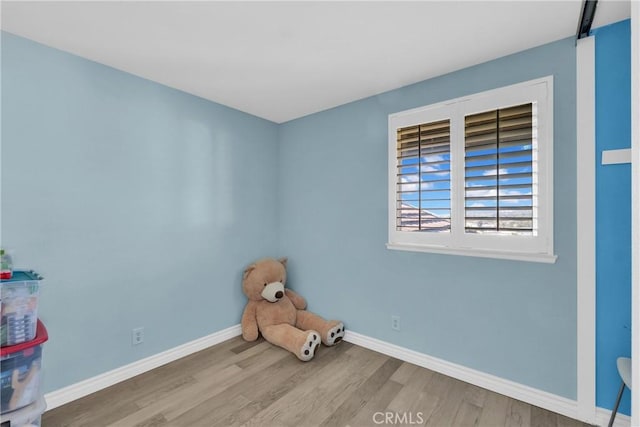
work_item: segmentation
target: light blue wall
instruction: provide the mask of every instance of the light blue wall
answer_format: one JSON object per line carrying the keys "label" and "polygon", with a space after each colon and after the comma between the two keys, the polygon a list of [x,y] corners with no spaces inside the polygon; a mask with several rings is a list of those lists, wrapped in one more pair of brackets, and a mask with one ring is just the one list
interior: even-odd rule
{"label": "light blue wall", "polygon": [[[344,319],[350,330],[569,398],[576,398],[576,110],[575,41],[567,39],[295,120],[280,126],[279,223],[281,253],[290,257],[290,284],[308,298],[311,309],[325,316]],[[540,77],[554,75],[555,244],[558,261],[554,265],[387,250],[387,116],[391,113]],[[393,331],[390,326],[390,315],[401,316],[401,332]]]}
{"label": "light blue wall", "polygon": [[[255,258],[276,254],[277,125],[231,109],[42,45],[2,32],[2,245],[14,249],[17,266],[36,267],[45,277],[39,312],[51,334],[44,353],[45,391],[51,391],[237,324],[246,299],[240,289],[242,267]],[[134,348],[131,344],[131,328],[145,326],[145,343]]]}
{"label": "light blue wall", "polygon": [[[631,165],[600,165],[603,150],[631,148],[631,97],[630,20],[594,30],[596,45],[596,158],[598,162],[596,169],[596,280],[597,294],[596,361],[597,405],[612,410],[620,383],[616,367],[616,358],[622,356],[630,357],[631,351]],[[619,412],[630,414],[629,392],[626,391]]]}

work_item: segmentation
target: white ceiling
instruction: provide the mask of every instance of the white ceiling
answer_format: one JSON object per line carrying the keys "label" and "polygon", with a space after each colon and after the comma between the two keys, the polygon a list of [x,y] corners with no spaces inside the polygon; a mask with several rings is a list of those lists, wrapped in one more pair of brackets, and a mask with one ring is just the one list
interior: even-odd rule
{"label": "white ceiling", "polygon": [[[285,2],[203,2],[54,2],[2,1],[1,24],[3,30],[279,123],[576,34],[581,8],[580,0],[562,1],[489,1]],[[599,0],[594,27],[630,17],[629,1]]]}

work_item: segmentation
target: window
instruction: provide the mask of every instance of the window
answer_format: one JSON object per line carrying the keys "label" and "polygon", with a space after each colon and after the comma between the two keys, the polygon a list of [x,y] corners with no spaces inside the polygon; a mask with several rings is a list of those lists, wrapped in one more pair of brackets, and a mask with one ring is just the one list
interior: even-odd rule
{"label": "window", "polygon": [[555,262],[553,251],[553,158],[553,78],[540,79],[390,115],[389,124],[389,248],[397,249],[548,262]]}

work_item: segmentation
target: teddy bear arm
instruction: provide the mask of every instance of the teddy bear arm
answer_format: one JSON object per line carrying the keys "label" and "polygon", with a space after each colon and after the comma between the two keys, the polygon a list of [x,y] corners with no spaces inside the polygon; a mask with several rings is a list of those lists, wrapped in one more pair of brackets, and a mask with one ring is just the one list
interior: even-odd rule
{"label": "teddy bear arm", "polygon": [[256,318],[256,307],[253,302],[249,302],[245,308],[242,318],[241,322],[242,330],[242,334],[243,338],[247,341],[255,341],[258,337],[258,326]]}
{"label": "teddy bear arm", "polygon": [[300,310],[304,310],[307,306],[306,301],[304,298],[295,292],[289,289],[286,289],[285,292],[296,308],[296,309]]}

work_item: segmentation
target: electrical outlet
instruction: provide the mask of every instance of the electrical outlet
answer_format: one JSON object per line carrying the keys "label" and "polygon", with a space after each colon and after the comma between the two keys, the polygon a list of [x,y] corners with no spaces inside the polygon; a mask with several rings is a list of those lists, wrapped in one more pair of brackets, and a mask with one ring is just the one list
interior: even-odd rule
{"label": "electrical outlet", "polygon": [[132,329],[132,345],[138,345],[144,342],[144,327],[140,327],[138,328]]}
{"label": "electrical outlet", "polygon": [[391,316],[391,327],[393,330],[400,331],[400,317],[398,316]]}

